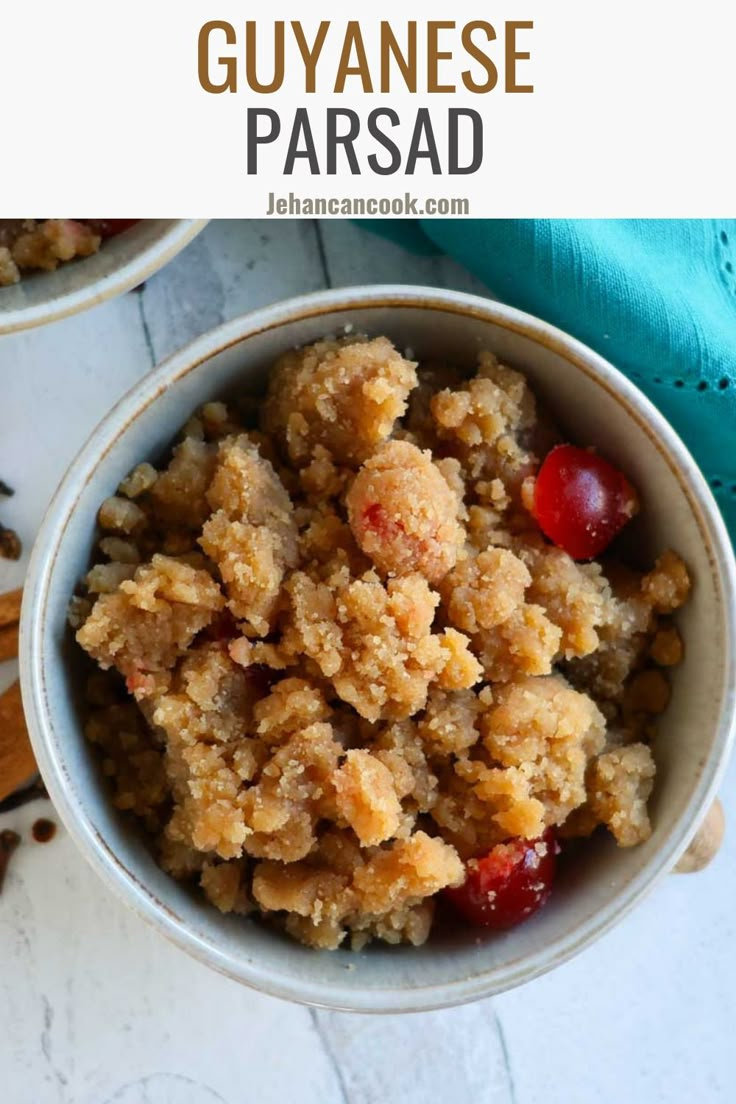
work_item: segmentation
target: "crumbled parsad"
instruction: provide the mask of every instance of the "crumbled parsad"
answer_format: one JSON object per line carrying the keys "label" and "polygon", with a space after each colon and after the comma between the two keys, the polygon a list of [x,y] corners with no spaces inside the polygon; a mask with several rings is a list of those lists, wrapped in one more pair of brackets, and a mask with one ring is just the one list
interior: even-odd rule
{"label": "crumbled parsad", "polygon": [[96,253],[100,249],[101,237],[92,228],[77,220],[65,219],[28,220],[17,219],[13,220],[3,219],[0,223],[0,287],[18,283],[25,272],[32,270],[54,271],[61,263]]}
{"label": "crumbled parsad", "polygon": [[650,745],[654,717],[666,707],[670,688],[661,669],[679,662],[684,648],[670,616],[689,595],[688,570],[669,550],[643,576],[614,561],[579,563],[545,541],[529,510],[538,462],[558,439],[522,375],[484,353],[472,379],[446,365],[415,366],[386,339],[351,336],[288,352],[274,367],[259,426],[246,426],[221,402],[210,402],[191,418],[163,471],[141,463],[100,508],[99,556],[72,608],[78,641],[107,673],[90,679],[88,737],[99,747],[117,807],[141,817],[165,869],[176,879],[197,879],[206,897],[223,912],[266,915],[310,947],[361,946],[372,939],[420,944],[430,935],[435,895],[462,882],[466,861],[513,837],[535,839],[553,825],[561,836],[588,835],[604,824],[620,846],[637,845],[651,834],[647,805],[656,772]]}

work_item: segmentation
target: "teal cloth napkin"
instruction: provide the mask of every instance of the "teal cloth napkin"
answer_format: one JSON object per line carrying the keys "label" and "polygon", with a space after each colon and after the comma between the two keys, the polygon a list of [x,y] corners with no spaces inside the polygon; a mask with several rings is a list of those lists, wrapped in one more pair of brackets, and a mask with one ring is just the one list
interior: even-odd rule
{"label": "teal cloth napkin", "polygon": [[363,222],[367,226],[417,252],[444,252],[466,266],[503,300],[551,322],[594,348],[635,381],[678,431],[694,455],[716,496],[733,538],[736,538],[736,220],[439,220]]}

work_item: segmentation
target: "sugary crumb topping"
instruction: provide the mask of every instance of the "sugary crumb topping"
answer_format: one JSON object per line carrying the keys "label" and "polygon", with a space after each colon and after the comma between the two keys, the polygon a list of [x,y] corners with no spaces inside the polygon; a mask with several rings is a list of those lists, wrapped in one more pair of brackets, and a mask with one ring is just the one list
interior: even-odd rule
{"label": "sugary crumb topping", "polygon": [[[544,539],[530,512],[538,463],[558,438],[523,376],[484,352],[472,378],[447,365],[417,366],[382,337],[371,340],[352,333],[286,353],[274,367],[258,423],[219,401],[206,404],[189,422],[162,467],[139,463],[101,506],[99,553],[69,611],[79,643],[103,670],[90,677],[87,736],[97,746],[118,807],[137,815],[155,842],[160,863],[173,877],[197,881],[207,899],[224,912],[272,917],[293,937],[317,948],[359,947],[371,939],[419,944],[429,936],[436,893],[462,883],[467,864],[515,836],[535,841],[552,827],[562,836],[587,835],[603,824],[621,846],[636,845],[651,834],[647,805],[657,768],[650,747],[653,720],[669,703],[665,670],[682,659],[683,643],[670,616],[689,596],[689,572],[673,552],[665,552],[643,576],[613,561],[579,563]],[[548,845],[540,839],[532,852],[542,861]]]}

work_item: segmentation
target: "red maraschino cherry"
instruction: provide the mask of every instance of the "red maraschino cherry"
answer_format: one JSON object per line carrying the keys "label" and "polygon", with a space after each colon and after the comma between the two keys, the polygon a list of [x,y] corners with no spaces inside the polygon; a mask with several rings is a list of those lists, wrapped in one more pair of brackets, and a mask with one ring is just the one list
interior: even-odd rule
{"label": "red maraschino cherry", "polygon": [[544,534],[576,560],[588,560],[600,555],[638,510],[637,494],[621,471],[597,454],[569,444],[554,447],[542,463],[536,480],[534,492],[534,515]]}
{"label": "red maraschino cherry", "polygon": [[552,830],[548,829],[541,838],[535,840],[515,839],[497,845],[485,856],[469,860],[466,866],[467,874],[465,882],[459,887],[444,891],[447,897],[458,911],[473,924],[501,930],[515,926],[530,916],[546,903],[551,891],[559,848]]}

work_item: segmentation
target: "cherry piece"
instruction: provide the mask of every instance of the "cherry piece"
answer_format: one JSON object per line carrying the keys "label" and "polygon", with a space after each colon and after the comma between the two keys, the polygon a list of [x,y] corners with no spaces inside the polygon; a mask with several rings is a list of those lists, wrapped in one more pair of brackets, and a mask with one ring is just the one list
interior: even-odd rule
{"label": "cherry piece", "polygon": [[87,219],[82,221],[88,226],[104,240],[117,235],[128,229],[141,220],[135,219]]}
{"label": "cherry piece", "polygon": [[566,443],[552,448],[542,464],[535,483],[533,513],[544,534],[576,560],[589,560],[602,553],[637,511],[638,503],[636,493],[622,472],[597,454]]}
{"label": "cherry piece", "polygon": [[156,679],[154,675],[142,668],[136,667],[127,677],[125,682],[127,691],[139,701],[149,696],[156,691]]}
{"label": "cherry piece", "polygon": [[405,526],[402,522],[391,517],[381,503],[375,503],[366,507],[360,516],[358,527],[358,533],[371,533],[379,540],[384,543],[394,541],[406,534]]}
{"label": "cherry piece", "polygon": [[457,888],[445,890],[445,895],[470,923],[499,930],[510,928],[525,920],[545,904],[550,895],[559,848],[552,830],[548,829],[541,838],[536,840],[516,839],[497,845],[485,856],[470,860],[466,865],[467,874],[465,882]]}

